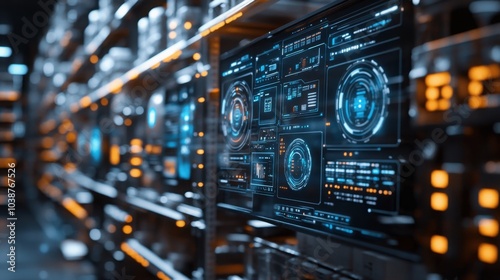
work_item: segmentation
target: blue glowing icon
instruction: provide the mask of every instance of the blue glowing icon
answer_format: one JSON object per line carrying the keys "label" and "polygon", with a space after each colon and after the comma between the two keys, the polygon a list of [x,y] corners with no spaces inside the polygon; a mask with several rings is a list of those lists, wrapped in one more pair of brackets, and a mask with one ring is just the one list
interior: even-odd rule
{"label": "blue glowing icon", "polygon": [[191,170],[190,149],[191,138],[193,134],[193,126],[192,121],[193,117],[192,108],[191,104],[186,104],[181,109],[179,125],[180,126],[179,141],[180,147],[178,151],[178,160],[179,158],[178,167],[178,174],[179,178],[187,180],[190,179],[191,174]]}
{"label": "blue glowing icon", "polygon": [[156,108],[152,107],[148,109],[148,116],[147,121],[149,128],[154,128],[156,124],[156,117],[157,113],[156,112]]}
{"label": "blue glowing icon", "polygon": [[90,144],[90,154],[92,161],[94,164],[98,164],[101,162],[102,156],[101,150],[102,144],[102,138],[101,133],[98,127],[94,127],[91,133]]}

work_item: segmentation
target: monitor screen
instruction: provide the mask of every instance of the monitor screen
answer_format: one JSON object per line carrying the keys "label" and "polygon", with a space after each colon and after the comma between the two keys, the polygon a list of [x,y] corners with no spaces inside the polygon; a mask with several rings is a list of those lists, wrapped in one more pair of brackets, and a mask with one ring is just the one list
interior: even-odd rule
{"label": "monitor screen", "polygon": [[412,34],[411,7],[402,1],[337,1],[303,20],[297,21],[237,49],[222,55],[220,63],[221,114],[220,133],[224,141],[219,146],[218,170],[219,206],[245,212],[258,217],[299,230],[322,233],[361,245],[412,258],[415,247],[411,176],[402,179],[402,162],[399,157],[408,153],[409,101],[405,89],[408,83]]}

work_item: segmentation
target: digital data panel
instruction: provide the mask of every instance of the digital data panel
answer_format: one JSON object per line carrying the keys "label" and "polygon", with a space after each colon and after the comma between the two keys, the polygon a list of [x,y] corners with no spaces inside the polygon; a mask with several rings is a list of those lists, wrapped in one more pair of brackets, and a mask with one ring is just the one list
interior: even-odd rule
{"label": "digital data panel", "polygon": [[306,19],[284,27],[243,47],[225,54],[221,57],[221,135],[224,140],[219,147],[218,180],[220,206],[250,213],[261,218],[302,230],[320,232],[360,244],[412,258],[410,252],[415,251],[416,241],[413,235],[414,224],[412,204],[411,175],[402,176],[404,157],[408,155],[409,99],[405,92],[410,64],[411,38],[411,9],[402,1],[346,1],[328,7]]}

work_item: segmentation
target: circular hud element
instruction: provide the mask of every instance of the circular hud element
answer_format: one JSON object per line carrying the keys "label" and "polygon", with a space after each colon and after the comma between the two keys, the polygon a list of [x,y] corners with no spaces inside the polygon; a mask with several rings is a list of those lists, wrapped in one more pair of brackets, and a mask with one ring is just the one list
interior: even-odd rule
{"label": "circular hud element", "polygon": [[237,81],[230,86],[222,103],[222,130],[228,145],[232,150],[240,150],[247,142],[250,134],[251,108],[249,103],[250,97],[250,91],[246,83],[241,81]]}
{"label": "circular hud element", "polygon": [[376,62],[372,61],[360,60],[349,66],[346,72],[342,78],[337,93],[336,106],[337,120],[343,132],[344,138],[353,143],[366,142],[379,131],[387,115],[386,109],[389,99],[389,89],[387,86],[387,78],[382,68],[378,66]]}
{"label": "circular hud element", "polygon": [[312,162],[310,150],[306,142],[302,138],[297,138],[289,145],[286,151],[284,159],[284,172],[286,180],[291,189],[297,191],[305,187],[309,180],[311,172],[311,168]]}

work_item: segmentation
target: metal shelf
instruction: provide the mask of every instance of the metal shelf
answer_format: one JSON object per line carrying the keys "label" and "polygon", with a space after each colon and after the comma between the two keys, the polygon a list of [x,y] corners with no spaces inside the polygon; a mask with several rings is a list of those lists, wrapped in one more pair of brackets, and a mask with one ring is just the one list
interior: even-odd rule
{"label": "metal shelf", "polygon": [[[176,61],[192,59],[192,63],[198,59],[192,57],[195,52],[194,49],[201,43],[202,39],[208,36],[217,35],[221,30],[234,23],[245,18],[246,16],[250,16],[259,9],[263,9],[265,6],[270,5],[276,1],[256,0],[246,0],[200,27],[197,34],[188,40],[182,40],[142,63],[134,67],[124,74],[81,98],[78,103],[74,103],[64,108],[57,118],[55,125],[50,125],[51,129],[45,129],[44,132],[49,133],[53,130],[60,124],[61,120],[86,108],[97,101],[110,95],[120,93],[123,87],[153,71],[160,69],[164,69]],[[42,127],[50,123],[55,120],[47,120],[40,125]],[[203,76],[207,73],[199,73]]]}
{"label": "metal shelf", "polygon": [[172,263],[162,259],[153,252],[143,245],[136,239],[128,239],[126,242],[122,243],[121,249],[129,256],[142,265],[151,272],[155,274],[159,279],[167,279],[186,280],[191,279],[173,268]]}

